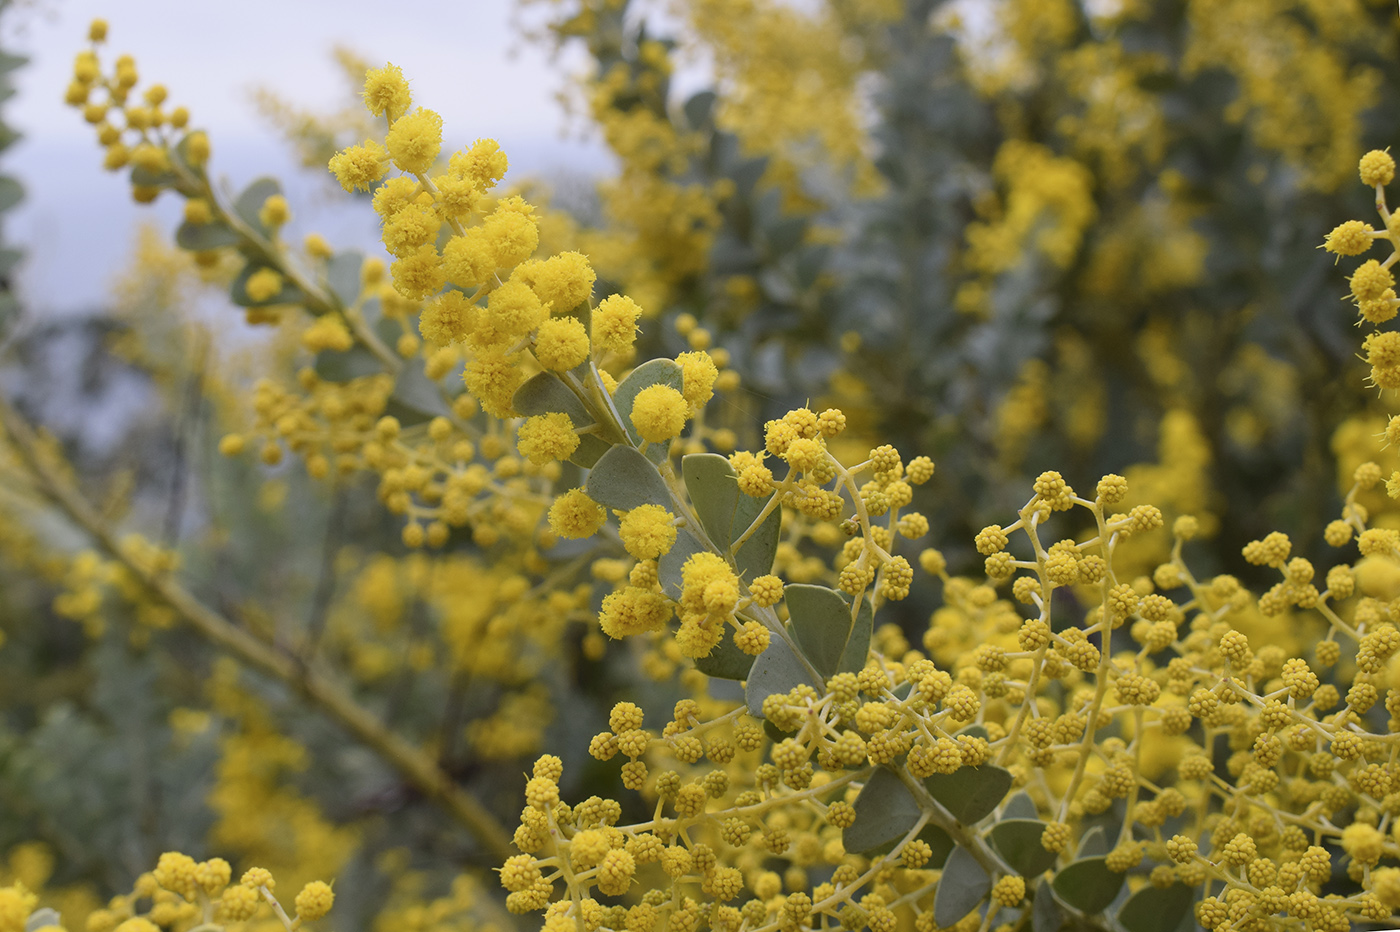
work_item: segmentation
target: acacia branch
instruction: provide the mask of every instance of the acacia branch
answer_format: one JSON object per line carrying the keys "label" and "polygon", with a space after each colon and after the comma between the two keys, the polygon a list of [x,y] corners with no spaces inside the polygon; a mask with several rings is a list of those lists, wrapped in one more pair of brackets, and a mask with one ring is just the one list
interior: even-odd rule
{"label": "acacia branch", "polygon": [[475,797],[461,788],[428,754],[391,730],[344,689],[304,662],[268,644],[204,604],[169,573],[153,572],[127,553],[103,518],[72,483],[42,455],[36,434],[22,416],[4,400],[0,398],[0,423],[19,457],[41,491],[115,559],[119,561],[214,646],[285,683],[376,752],[422,794],[445,808],[496,858],[503,861],[515,853],[508,832]]}

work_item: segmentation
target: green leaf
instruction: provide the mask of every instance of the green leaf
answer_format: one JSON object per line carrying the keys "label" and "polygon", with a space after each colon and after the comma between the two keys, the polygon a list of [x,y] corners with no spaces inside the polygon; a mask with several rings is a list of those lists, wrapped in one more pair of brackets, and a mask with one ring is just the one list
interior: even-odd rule
{"label": "green leaf", "polygon": [[24,187],[17,179],[7,175],[0,175],[0,211],[6,211],[17,205],[24,198]]}
{"label": "green leaf", "polygon": [[688,454],[682,458],[682,473],[688,496],[707,534],[716,546],[727,549],[732,541],[735,508],[740,494],[734,469],[725,457],[712,453]]}
{"label": "green leaf", "polygon": [[364,347],[357,345],[346,351],[325,350],[317,354],[314,369],[319,377],[329,382],[345,382],[357,378],[377,374],[383,371],[382,362]]}
{"label": "green leaf", "polygon": [[746,691],[746,703],[751,715],[761,718],[763,701],[771,694],[785,694],[803,683],[819,689],[822,684],[813,683],[804,665],[781,636],[773,636],[768,648],[756,659],[748,676]]}
{"label": "green leaf", "polygon": [[60,914],[54,909],[46,907],[37,910],[30,914],[25,924],[25,932],[36,932],[40,929],[48,927],[60,927]]}
{"label": "green leaf", "polygon": [[263,268],[270,268],[264,264],[256,262],[248,262],[235,278],[230,287],[230,296],[234,303],[244,307],[257,307],[281,304],[302,304],[305,300],[304,293],[284,277],[281,290],[270,298],[256,302],[247,292],[246,287],[248,279]]}
{"label": "green leaf", "polygon": [[708,656],[694,659],[696,668],[709,677],[739,681],[747,680],[756,658],[744,652],[735,644],[730,632],[726,631],[725,635]]}
{"label": "green leaf", "polygon": [[819,674],[828,679],[839,672],[856,671],[863,668],[868,652],[871,635],[872,615],[865,601],[853,620],[851,604],[837,591],[821,586],[805,584],[791,584],[784,589],[790,620],[790,625],[802,650]]}
{"label": "green leaf", "polygon": [[947,859],[936,890],[934,904],[934,921],[940,927],[951,926],[978,906],[992,889],[992,879],[969,851],[958,846]]}
{"label": "green leaf", "polygon": [[607,453],[603,454],[589,474],[586,485],[586,491],[590,498],[608,508],[627,511],[642,504],[657,504],[670,509],[671,503],[666,485],[655,466],[636,450],[624,445],[614,445]]}
{"label": "green leaf", "polygon": [[1032,932],[1061,932],[1064,924],[1064,915],[1052,892],[1050,882],[1041,882],[1036,889],[1032,912]]}
{"label": "green leaf", "polygon": [[351,307],[359,297],[361,290],[361,272],[363,257],[359,251],[343,251],[334,255],[327,263],[326,277],[329,288],[343,307]]}
{"label": "green leaf", "polygon": [[569,461],[583,468],[592,469],[605,453],[614,446],[594,435],[580,435],[580,445],[570,457]]}
{"label": "green leaf", "polygon": [[577,428],[593,423],[583,404],[558,376],[551,372],[540,372],[521,385],[513,396],[511,406],[521,416],[533,416],[556,412],[566,413]]}
{"label": "green leaf", "polygon": [[130,182],[133,186],[154,187],[166,187],[175,183],[177,177],[172,171],[165,171],[153,172],[141,166],[133,166],[130,173]]}
{"label": "green leaf", "polygon": [[929,793],[963,825],[975,824],[996,809],[1011,788],[1013,779],[1009,771],[994,765],[986,764],[980,767],[963,767],[951,774],[934,774],[924,781]]}
{"label": "green leaf", "polygon": [[[668,595],[674,599],[679,599],[682,591],[682,570],[685,563],[692,555],[707,550],[688,529],[683,528],[678,531],[677,538],[671,549],[658,560],[658,576],[661,584]],[[618,449],[632,449],[627,447],[618,447]]]}
{"label": "green leaf", "polygon": [[864,854],[897,842],[916,825],[921,815],[920,805],[896,773],[882,766],[874,771],[863,787],[854,804],[855,822],[843,830],[842,843],[849,853]]}
{"label": "green leaf", "polygon": [[181,248],[192,251],[202,251],[237,245],[240,241],[238,234],[224,223],[193,224],[185,220],[177,229],[175,236],[176,242]]}
{"label": "green leaf", "polygon": [[1025,819],[1015,818],[1002,820],[993,825],[989,834],[991,844],[1003,858],[1018,874],[1030,878],[1038,876],[1053,866],[1057,857],[1056,853],[1047,851],[1040,842],[1046,824],[1037,819]]}
{"label": "green leaf", "polygon": [[1062,902],[1089,915],[1097,914],[1112,903],[1124,881],[1124,875],[1108,870],[1105,857],[1094,857],[1074,861],[1058,872],[1053,881],[1054,891]]}
{"label": "green leaf", "polygon": [[[774,508],[755,531],[745,542],[734,555],[735,564],[741,577],[750,581],[771,571],[781,531],[781,505]],[[736,540],[746,531],[762,511],[771,497],[760,499],[740,493],[736,504],[731,541]]]}
{"label": "green leaf", "polygon": [[1119,910],[1117,914],[1118,922],[1129,932],[1173,932],[1191,909],[1195,898],[1194,890],[1181,883],[1174,883],[1166,888],[1159,888],[1149,885],[1134,893]]}
{"label": "green leaf", "polygon": [[1000,818],[1007,819],[1039,819],[1038,809],[1028,793],[1021,791],[1009,797]]}
{"label": "green leaf", "polygon": [[262,177],[255,180],[236,197],[233,207],[234,212],[255,231],[264,236],[268,236],[270,232],[261,222],[259,214],[268,197],[281,193],[280,183],[274,178]]}
{"label": "green leaf", "polygon": [[[623,425],[637,445],[643,440],[631,422],[631,414],[637,393],[652,385],[667,385],[679,392],[683,390],[683,371],[677,363],[668,359],[653,359],[636,368],[621,382],[613,393],[613,400]],[[664,449],[666,444],[654,445]]]}
{"label": "green leaf", "polygon": [[23,259],[25,254],[21,250],[10,248],[0,248],[0,278],[8,277],[14,270],[17,264]]}

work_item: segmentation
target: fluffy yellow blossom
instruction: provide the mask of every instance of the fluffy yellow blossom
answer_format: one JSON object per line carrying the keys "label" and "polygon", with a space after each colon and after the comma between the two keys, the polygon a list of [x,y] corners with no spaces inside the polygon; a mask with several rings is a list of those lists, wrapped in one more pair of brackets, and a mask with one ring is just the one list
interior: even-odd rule
{"label": "fluffy yellow blossom", "polygon": [[346,192],[358,190],[368,191],[373,184],[383,178],[388,169],[388,152],[376,141],[367,138],[363,144],[349,147],[334,155],[329,162],[329,169]]}
{"label": "fluffy yellow blossom", "polygon": [[637,322],[643,311],[629,296],[613,295],[603,300],[591,314],[591,336],[593,344],[601,351],[625,354],[630,351],[636,336]]}
{"label": "fluffy yellow blossom", "polygon": [[441,149],[442,119],[436,112],[421,107],[395,120],[385,139],[385,146],[394,164],[403,171],[416,174],[424,174],[431,168]]}
{"label": "fluffy yellow blossom", "polygon": [[514,274],[529,285],[546,305],[551,305],[554,313],[570,313],[589,298],[596,278],[596,274],[585,256],[577,252],[565,252],[543,260],[530,260],[521,264]]}
{"label": "fluffy yellow blossom", "polygon": [[680,354],[675,358],[683,373],[683,394],[689,406],[689,413],[692,417],[701,410],[713,395],[713,387],[718,376],[718,369],[709,353],[702,350]]}
{"label": "fluffy yellow blossom", "polygon": [[460,174],[476,183],[482,190],[488,190],[504,177],[508,169],[508,159],[495,139],[480,139],[464,152],[454,154],[449,163],[451,170]]}
{"label": "fluffy yellow blossom", "polygon": [[325,916],[331,910],[334,900],[334,893],[329,885],[321,881],[314,881],[305,885],[295,898],[295,905],[298,917],[308,921],[315,921]]}
{"label": "fluffy yellow blossom", "polygon": [[590,537],[598,531],[606,521],[606,510],[595,502],[580,488],[575,488],[559,496],[551,506],[548,517],[551,528],[561,537],[575,539]]}
{"label": "fluffy yellow blossom", "polygon": [[587,360],[589,352],[589,342],[583,322],[573,317],[553,317],[540,324],[536,338],[535,353],[537,359],[544,368],[558,372],[564,372],[574,368]]}
{"label": "fluffy yellow blossom", "polygon": [[425,341],[444,346],[465,340],[475,327],[479,309],[460,292],[449,290],[435,297],[426,304],[419,318],[419,331]]}
{"label": "fluffy yellow blossom", "polygon": [[38,901],[35,895],[24,888],[21,883],[6,887],[0,887],[0,932],[24,932],[26,919],[36,906]]}
{"label": "fluffy yellow blossom", "polygon": [[678,436],[684,428],[690,408],[682,393],[667,385],[653,384],[636,393],[630,417],[631,422],[642,439],[650,443],[661,443]]}
{"label": "fluffy yellow blossom", "polygon": [[283,279],[280,273],[269,267],[264,267],[251,274],[245,284],[245,291],[251,300],[258,303],[268,302],[281,293],[283,286]]}
{"label": "fluffy yellow blossom", "polygon": [[668,552],[675,543],[677,531],[673,524],[674,518],[664,507],[651,504],[643,504],[626,512],[620,522],[620,536],[627,551],[639,560],[653,560]]}
{"label": "fluffy yellow blossom", "polygon": [[366,75],[362,93],[362,98],[368,110],[376,116],[386,116],[391,121],[396,120],[406,112],[411,102],[411,98],[408,83],[399,67],[389,63],[382,68],[370,70]]}
{"label": "fluffy yellow blossom", "polygon": [[670,603],[661,594],[635,587],[629,586],[618,592],[610,593],[603,601],[599,618],[602,631],[610,637],[616,639],[659,629],[668,621],[672,614]]}
{"label": "fluffy yellow blossom", "polygon": [[1371,150],[1362,157],[1359,164],[1359,173],[1362,183],[1368,186],[1385,185],[1389,184],[1393,179],[1395,171],[1395,162],[1388,152],[1379,150]]}
{"label": "fluffy yellow blossom", "polygon": [[542,415],[531,417],[518,430],[518,450],[531,462],[540,465],[557,460],[565,460],[574,453],[580,442],[571,419],[566,413],[553,412]]}

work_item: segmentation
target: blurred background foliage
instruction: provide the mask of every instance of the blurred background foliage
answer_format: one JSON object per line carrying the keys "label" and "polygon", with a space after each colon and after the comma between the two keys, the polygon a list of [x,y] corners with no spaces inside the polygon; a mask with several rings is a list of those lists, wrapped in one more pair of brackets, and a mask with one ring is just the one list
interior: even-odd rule
{"label": "blurred background foliage", "polygon": [[[587,50],[591,68],[566,95],[615,155],[617,171],[591,191],[557,191],[540,249],[580,248],[599,270],[598,296],[626,291],[648,310],[640,355],[723,347],[742,384],[705,414],[750,447],[763,421],[804,403],[839,405],[851,417],[850,450],[887,442],[939,465],[916,501],[957,572],[981,572],[972,533],[1015,512],[1033,475],[1051,467],[1086,485],[1107,471],[1128,474],[1134,499],[1201,518],[1200,572],[1251,575],[1239,548],[1272,529],[1320,529],[1382,422],[1354,389],[1362,378],[1338,273],[1317,246],[1331,227],[1370,208],[1351,174],[1361,152],[1392,143],[1400,91],[1395,10],[1384,0],[965,0],[683,0],[664,10],[620,0],[536,0],[521,12],[532,40]],[[509,825],[530,759],[545,748],[564,757],[572,798],[611,776],[583,753],[615,695],[675,701],[677,658],[601,641],[577,561],[549,571],[529,549],[504,553],[489,540],[456,535],[439,551],[407,551],[368,479],[311,480],[300,466],[218,457],[218,438],[248,423],[250,387],[258,377],[290,378],[298,363],[295,335],[230,325],[224,291],[233,270],[203,267],[155,232],[141,238],[109,308],[58,322],[24,319],[2,278],[19,254],[0,251],[0,305],[6,342],[0,384],[108,522],[169,550],[189,590],[272,645],[317,650],[386,726],[426,749],[453,779]],[[293,685],[232,663],[52,510],[7,451],[0,500],[0,885],[16,877],[80,918],[173,848],[271,868],[286,887],[335,875],[341,928],[492,928],[509,923],[495,892],[460,871],[499,862],[367,746],[352,741]],[[261,105],[311,171],[365,132],[359,107],[322,115],[270,90]],[[927,586],[887,615],[913,634],[938,602]],[[707,88],[682,96],[672,88],[677,69],[710,76]],[[353,89],[365,59],[337,53]],[[13,205],[12,180],[0,178],[0,207]],[[22,62],[3,56],[0,81]]]}

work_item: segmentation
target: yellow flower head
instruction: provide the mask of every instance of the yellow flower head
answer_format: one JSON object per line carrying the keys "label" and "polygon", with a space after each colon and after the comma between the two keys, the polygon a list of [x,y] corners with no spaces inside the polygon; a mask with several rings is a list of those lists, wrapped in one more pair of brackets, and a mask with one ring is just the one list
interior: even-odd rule
{"label": "yellow flower head", "polygon": [[410,90],[401,69],[391,63],[387,63],[383,68],[367,71],[362,96],[367,109],[376,116],[386,115],[390,121],[396,120],[406,112],[411,102]]}
{"label": "yellow flower head", "polygon": [[587,257],[577,252],[565,252],[543,260],[533,260],[523,263],[516,270],[513,277],[518,277],[530,285],[544,303],[551,304],[554,313],[570,313],[589,297],[596,279],[596,274],[589,263]]}
{"label": "yellow flower head", "polygon": [[683,394],[689,406],[689,413],[692,417],[703,408],[713,395],[713,388],[719,373],[714,361],[708,352],[702,350],[679,354],[675,361],[681,366],[683,373]]}
{"label": "yellow flower head", "polygon": [[546,320],[540,324],[536,340],[535,354],[541,365],[548,369],[558,372],[568,371],[581,364],[589,357],[589,342],[583,323],[575,317],[554,317]]}
{"label": "yellow flower head", "polygon": [[659,629],[668,621],[672,614],[670,604],[661,594],[635,587],[629,586],[620,591],[612,593],[604,598],[599,617],[601,629],[610,637],[616,639]]}
{"label": "yellow flower head", "polygon": [[636,396],[631,414],[631,421],[641,437],[649,443],[661,443],[678,436],[684,427],[690,407],[682,393],[667,385],[655,384],[642,389]]}
{"label": "yellow flower head", "polygon": [[551,529],[560,537],[568,539],[580,539],[590,537],[596,533],[606,520],[606,512],[604,508],[589,498],[582,488],[575,488],[559,496],[551,506],[548,516]]}
{"label": "yellow flower head", "polygon": [[436,112],[421,107],[397,119],[388,132],[385,142],[389,154],[395,165],[403,171],[415,174],[424,174],[431,168],[439,153],[441,146],[442,118]]}
{"label": "yellow flower head", "polygon": [[591,333],[593,344],[603,351],[625,354],[631,350],[637,331],[636,323],[643,310],[631,299],[623,295],[613,295],[603,300],[593,312],[591,318]]}
{"label": "yellow flower head", "polygon": [[446,291],[428,302],[419,318],[419,331],[424,340],[442,346],[446,346],[466,339],[473,329],[480,309],[469,301],[465,295],[456,291]]}
{"label": "yellow flower head", "polygon": [[620,524],[620,536],[628,553],[640,560],[653,560],[670,551],[677,537],[677,531],[673,524],[673,516],[663,507],[651,504],[643,504],[627,512],[622,518]]}
{"label": "yellow flower head", "polygon": [[508,159],[495,139],[478,139],[468,150],[454,154],[449,161],[450,170],[472,181],[483,190],[488,190],[498,182],[508,171]]}
{"label": "yellow flower head", "polygon": [[566,413],[552,412],[547,414],[531,417],[519,428],[517,449],[534,465],[543,465],[555,460],[565,460],[574,453],[580,442],[570,418]]}

